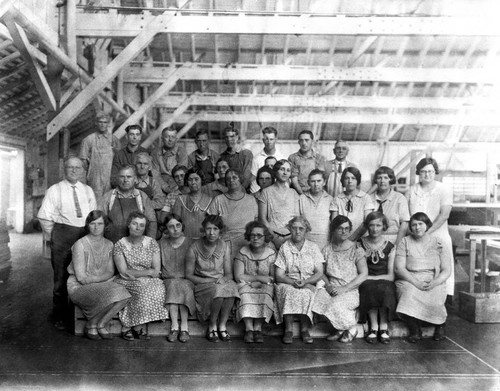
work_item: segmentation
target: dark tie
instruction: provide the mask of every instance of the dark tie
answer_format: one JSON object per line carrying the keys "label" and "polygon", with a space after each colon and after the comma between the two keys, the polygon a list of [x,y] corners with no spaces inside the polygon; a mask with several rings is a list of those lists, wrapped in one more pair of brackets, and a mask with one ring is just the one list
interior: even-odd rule
{"label": "dark tie", "polygon": [[378,212],[383,213],[383,204],[388,200],[377,200],[378,204],[379,202]]}
{"label": "dark tie", "polygon": [[343,169],[342,171],[342,165],[340,162],[338,165],[338,173],[342,174]]}
{"label": "dark tie", "polygon": [[73,189],[73,194],[74,202],[76,210],[77,217],[80,218],[82,217],[82,213],[76,190],[76,185],[71,186]]}

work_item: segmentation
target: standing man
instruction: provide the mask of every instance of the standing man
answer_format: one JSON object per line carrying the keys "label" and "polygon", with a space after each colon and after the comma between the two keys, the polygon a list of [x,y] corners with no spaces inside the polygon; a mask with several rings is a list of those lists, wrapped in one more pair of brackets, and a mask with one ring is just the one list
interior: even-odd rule
{"label": "standing man", "polygon": [[177,145],[177,130],[170,128],[166,128],[162,130],[162,147],[159,148],[152,153],[152,165],[153,175],[159,182],[163,191],[167,194],[176,188],[177,185],[171,175],[172,168],[178,165],[187,165],[187,153],[183,146]]}
{"label": "standing man", "polygon": [[241,172],[243,179],[241,184],[246,189],[248,189],[251,183],[252,175],[251,171],[252,167],[253,156],[250,150],[241,148],[239,130],[232,127],[226,127],[224,130],[224,137],[227,147],[225,151],[221,153],[221,159],[224,159],[229,165],[230,169],[235,169]]}
{"label": "standing man", "polygon": [[308,182],[310,189],[304,192],[299,198],[299,207],[300,215],[304,216],[310,223],[312,230],[307,234],[307,238],[317,244],[320,249],[327,245],[329,238],[329,229],[331,217],[334,207],[333,197],[328,194],[324,189],[324,172],[314,168],[310,173],[308,178]]}
{"label": "standing man", "polygon": [[148,220],[148,224],[146,228],[145,234],[156,240],[157,224],[157,219],[149,197],[142,191],[135,188],[136,180],[135,166],[124,166],[119,169],[118,178],[118,187],[107,192],[104,196],[99,204],[99,209],[103,211],[108,215],[109,223],[105,230],[104,236],[115,244],[120,239],[126,236],[128,231],[127,220],[130,213],[134,211],[139,211],[145,214]]}
{"label": "standing man", "polygon": [[327,178],[327,192],[333,197],[335,197],[343,191],[343,188],[340,180],[343,170],[348,167],[355,167],[357,168],[355,164],[346,160],[347,156],[349,152],[349,147],[347,143],[342,140],[338,140],[335,144],[333,151],[336,159],[327,162],[326,176]]}
{"label": "standing man", "polygon": [[205,129],[201,130],[197,131],[195,138],[197,149],[188,156],[188,162],[187,169],[194,167],[198,168],[205,173],[205,185],[215,181],[216,163],[219,158],[219,154],[211,149],[209,147],[208,131]]}
{"label": "standing man", "polygon": [[102,198],[103,194],[111,188],[110,180],[113,158],[114,153],[120,149],[120,143],[118,139],[112,135],[108,128],[109,124],[109,116],[103,112],[99,112],[96,116],[97,124],[97,131],[84,138],[81,144],[79,156],[82,160],[84,164],[84,168],[87,169],[87,183],[93,190],[98,201]]}
{"label": "standing man", "polygon": [[291,182],[291,186],[300,194],[309,189],[308,180],[309,173],[314,169],[318,169],[324,171],[325,169],[326,158],[313,149],[314,136],[312,132],[308,130],[304,130],[299,133],[298,141],[299,145],[299,151],[289,156],[288,160],[289,160],[292,166]]}
{"label": "standing man", "polygon": [[140,145],[141,140],[142,136],[142,127],[137,124],[133,124],[135,125],[130,125],[125,128],[127,144],[124,148],[118,151],[114,156],[112,165],[111,178],[111,183],[114,188],[117,184],[117,177],[118,171],[121,166],[128,165],[133,165],[135,156],[140,152],[144,152],[148,153],[148,151]]}
{"label": "standing man", "polygon": [[88,214],[96,208],[96,200],[92,189],[79,181],[83,173],[83,163],[79,157],[70,157],[64,163],[65,179],[49,188],[46,193],[37,216],[42,226],[44,238],[50,242],[51,252],[51,262],[54,274],[53,301],[53,319],[55,327],[61,330],[64,329],[65,320],[69,319],[68,298],[66,284],[68,277],[67,268],[71,261],[72,254],[71,248],[76,241],[85,235],[85,221]]}
{"label": "standing man", "polygon": [[257,192],[260,188],[256,182],[256,178],[258,170],[265,165],[265,159],[271,156],[278,160],[286,158],[276,147],[277,135],[277,130],[273,127],[265,127],[262,131],[262,140],[264,147],[260,152],[253,156],[252,171],[251,169],[252,177],[252,181],[250,189],[251,193]]}

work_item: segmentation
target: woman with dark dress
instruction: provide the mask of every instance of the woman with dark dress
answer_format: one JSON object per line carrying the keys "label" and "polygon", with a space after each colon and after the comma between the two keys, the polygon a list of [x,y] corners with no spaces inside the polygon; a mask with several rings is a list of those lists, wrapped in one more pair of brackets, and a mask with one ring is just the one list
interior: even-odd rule
{"label": "woman with dark dress", "polygon": [[359,322],[364,323],[369,319],[369,332],[365,338],[368,343],[372,343],[376,342],[378,337],[381,343],[390,343],[390,337],[388,331],[388,322],[392,320],[396,309],[396,294],[394,282],[394,256],[395,254],[393,242],[388,241],[384,233],[388,228],[388,221],[385,215],[377,211],[369,214],[365,220],[364,225],[368,232],[368,236],[360,238],[358,242],[360,248],[364,251],[368,268],[368,274],[367,278],[359,287],[360,300],[359,313]]}
{"label": "woman with dark dress", "polygon": [[[194,287],[193,283],[185,278],[185,257],[191,243],[190,239],[184,236],[184,225],[181,218],[177,215],[173,214],[166,215],[165,224],[168,235],[164,235],[159,242],[162,263],[161,274],[166,290],[165,304],[168,308],[171,322],[171,328],[167,339],[170,343],[178,340],[183,343],[189,341],[188,322],[188,316],[196,314],[196,308],[194,296]],[[181,322],[179,331],[179,313]]]}
{"label": "woman with dark dress", "polygon": [[221,216],[209,215],[201,222],[205,236],[193,242],[186,255],[186,278],[195,284],[195,298],[198,317],[200,321],[208,321],[207,339],[211,342],[218,342],[219,338],[223,341],[229,342],[231,338],[227,330],[227,321],[235,300],[239,296],[237,286],[233,279],[232,266],[230,258],[230,249],[228,243],[220,239],[224,225]]}

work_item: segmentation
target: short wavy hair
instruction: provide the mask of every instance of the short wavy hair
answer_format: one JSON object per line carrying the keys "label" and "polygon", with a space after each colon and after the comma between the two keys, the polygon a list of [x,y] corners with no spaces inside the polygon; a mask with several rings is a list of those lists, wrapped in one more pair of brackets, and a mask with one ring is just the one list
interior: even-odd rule
{"label": "short wavy hair", "polygon": [[370,213],[369,213],[363,222],[363,226],[367,229],[368,229],[369,223],[375,220],[381,219],[383,226],[383,231],[387,231],[389,224],[387,217],[382,213],[378,211],[374,211]]}
{"label": "short wavy hair", "polygon": [[199,168],[197,167],[193,167],[186,171],[184,180],[185,184],[185,186],[188,186],[188,182],[189,176],[195,174],[199,176],[201,180],[201,184],[202,186],[205,185],[206,181],[206,177],[205,173]]}
{"label": "short wavy hair", "polygon": [[247,223],[245,227],[245,232],[244,236],[245,240],[250,241],[250,235],[253,229],[257,228],[261,228],[263,229],[265,242],[268,243],[273,239],[273,237],[268,228],[262,223],[258,221],[250,221],[252,222]]}
{"label": "short wavy hair", "polygon": [[333,236],[333,232],[344,223],[348,223],[350,231],[352,231],[352,223],[350,219],[346,216],[342,215],[338,215],[331,221],[330,226],[330,243],[332,240]]}
{"label": "short wavy hair", "polygon": [[412,232],[411,225],[412,221],[420,221],[426,224],[427,227],[426,231],[427,231],[431,228],[433,224],[428,215],[423,212],[417,212],[410,217],[409,225],[409,229],[411,233]]}
{"label": "short wavy hair", "polygon": [[275,174],[274,170],[266,166],[264,166],[260,168],[259,169],[257,172],[256,179],[257,185],[258,183],[260,174],[264,172],[269,174],[271,175],[272,183],[273,185],[275,182]]}
{"label": "short wavy hair", "polygon": [[229,168],[226,172],[224,179],[224,183],[225,183],[227,187],[227,175],[231,172],[235,173],[238,176],[240,184],[242,183],[243,179],[243,175],[241,171],[237,169],[231,168]]}
{"label": "short wavy hair", "polygon": [[422,159],[417,163],[416,168],[416,173],[417,175],[420,174],[420,170],[424,167],[428,165],[432,165],[434,168],[436,174],[439,174],[439,167],[436,160],[430,157],[427,157]]}
{"label": "short wavy hair", "polygon": [[89,226],[92,222],[102,217],[104,222],[105,228],[108,227],[109,223],[109,219],[105,213],[101,210],[93,210],[87,215],[84,228],[86,233],[90,233]]}
{"label": "short wavy hair", "polygon": [[212,224],[216,226],[219,230],[223,231],[225,227],[222,217],[217,215],[213,215],[209,214],[205,218],[202,223],[202,230],[204,230],[208,224]]}
{"label": "short wavy hair", "polygon": [[344,185],[344,181],[347,174],[347,173],[351,173],[355,178],[357,181],[357,185],[358,187],[361,183],[361,174],[360,170],[355,167],[348,167],[344,169],[341,175],[341,184]]}
{"label": "short wavy hair", "polygon": [[298,215],[300,216],[295,216],[287,223],[286,228],[291,231],[291,228],[294,223],[298,222],[302,223],[305,227],[306,228],[306,232],[311,232],[312,228],[308,220],[304,216]]}
{"label": "short wavy hair", "polygon": [[182,226],[182,231],[184,231],[185,227],[185,225],[181,217],[178,215],[174,213],[168,213],[164,220],[164,224],[165,228],[171,220],[176,220],[180,222]]}
{"label": "short wavy hair", "polygon": [[377,178],[380,175],[384,174],[388,175],[390,181],[389,182],[390,185],[394,185],[396,182],[396,177],[394,171],[390,167],[384,166],[380,166],[375,172],[373,178],[373,184],[376,184]]}
{"label": "short wavy hair", "polygon": [[136,218],[145,219],[146,223],[145,224],[145,230],[146,230],[149,224],[149,220],[144,213],[143,213],[139,211],[132,211],[128,216],[126,221],[127,231],[127,236],[131,235],[130,234],[128,227],[132,221],[132,220]]}

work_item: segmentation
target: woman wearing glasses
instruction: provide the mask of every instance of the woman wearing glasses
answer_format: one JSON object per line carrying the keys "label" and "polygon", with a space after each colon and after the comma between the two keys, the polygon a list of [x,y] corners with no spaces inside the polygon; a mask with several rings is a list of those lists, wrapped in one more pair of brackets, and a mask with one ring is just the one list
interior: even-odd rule
{"label": "woman wearing glasses", "polygon": [[[412,215],[418,212],[422,212],[426,214],[432,222],[432,227],[426,232],[437,238],[441,243],[448,259],[453,259],[452,244],[451,238],[449,234],[447,222],[452,208],[453,196],[451,190],[440,182],[436,180],[436,175],[439,174],[439,168],[435,159],[431,158],[423,158],[418,163],[416,167],[416,171],[419,176],[419,182],[413,186],[411,186],[407,195],[410,213]],[[451,272],[450,276],[446,282],[446,290],[448,295],[453,295],[454,291],[454,265],[451,261]]]}
{"label": "woman wearing glasses", "polygon": [[340,194],[334,198],[334,203],[332,217],[333,219],[338,215],[342,215],[348,217],[352,224],[352,228],[351,233],[348,239],[355,242],[359,238],[366,232],[363,223],[368,214],[374,210],[372,199],[368,194],[360,190],[361,176],[361,172],[356,167],[347,167],[343,172],[341,176],[341,183],[345,190]]}
{"label": "woman wearing glasses", "polygon": [[274,268],[276,253],[267,244],[271,241],[272,237],[266,226],[260,222],[252,221],[245,226],[245,238],[250,244],[241,248],[235,258],[233,267],[235,279],[238,283],[240,298],[236,311],[236,321],[244,320],[245,327],[244,343],[263,343],[262,328],[263,321],[269,322],[273,314]]}

